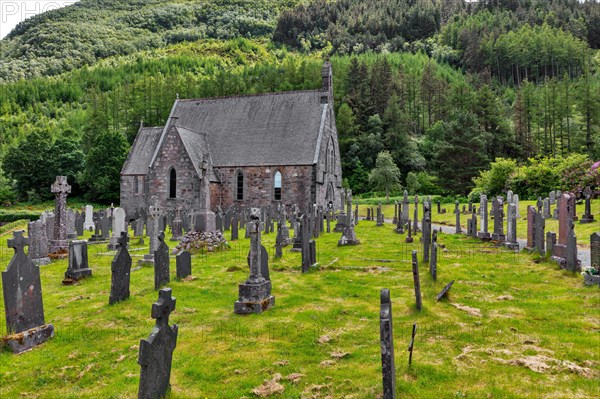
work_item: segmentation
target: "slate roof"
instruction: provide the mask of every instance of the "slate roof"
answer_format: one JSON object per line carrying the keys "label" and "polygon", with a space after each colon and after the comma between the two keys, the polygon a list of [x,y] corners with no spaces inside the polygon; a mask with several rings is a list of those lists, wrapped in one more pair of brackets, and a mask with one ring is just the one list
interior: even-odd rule
{"label": "slate roof", "polygon": [[126,175],[146,175],[148,172],[150,163],[154,154],[155,149],[163,131],[163,127],[142,127],[139,131],[135,139],[134,143],[126,161],[122,169],[121,174]]}
{"label": "slate roof", "polygon": [[229,97],[188,100],[177,100],[172,110],[169,123],[189,129],[187,133],[190,145],[195,141],[192,136],[196,131],[205,134],[214,166],[313,165],[325,106],[321,103],[321,90],[312,90]]}
{"label": "slate roof", "polygon": [[[209,154],[209,158],[211,158],[210,151],[206,140],[206,136],[197,132],[192,131],[186,128],[179,126],[174,126],[178,133],[197,173],[199,177],[202,176],[202,166],[203,154]],[[209,161],[208,163],[209,167],[209,175],[210,181],[219,181],[214,172]]]}

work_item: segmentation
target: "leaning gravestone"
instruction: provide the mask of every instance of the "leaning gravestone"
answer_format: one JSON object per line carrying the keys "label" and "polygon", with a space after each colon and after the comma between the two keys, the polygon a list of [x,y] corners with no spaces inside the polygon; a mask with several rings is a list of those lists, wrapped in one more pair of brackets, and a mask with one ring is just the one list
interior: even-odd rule
{"label": "leaning gravestone", "polygon": [[109,304],[113,304],[126,299],[130,297],[130,278],[132,259],[127,248],[129,239],[126,232],[122,232],[118,244],[118,250],[111,264],[111,288],[109,300]]}
{"label": "leaning gravestone", "polygon": [[67,176],[57,176],[55,181],[51,187],[51,192],[55,194],[54,229],[52,239],[50,242],[49,253],[54,255],[56,257],[62,257],[66,256],[68,251],[67,236],[67,213],[66,206],[67,194],[71,192],[71,186],[67,184]]}
{"label": "leaning gravestone", "polygon": [[382,367],[383,389],[383,399],[395,399],[396,395],[395,361],[394,356],[393,332],[392,311],[392,307],[389,289],[382,289],[380,293],[380,338]]}
{"label": "leaning gravestone", "polygon": [[62,284],[72,284],[81,279],[92,275],[92,269],[89,268],[88,261],[88,255],[87,240],[74,240],[69,242],[69,262],[67,271],[65,273],[65,277]]}
{"label": "leaning gravestone", "polygon": [[173,352],[176,346],[177,341],[178,329],[178,325],[169,326],[169,315],[175,310],[176,302],[176,298],[172,297],[172,292],[171,288],[160,289],[158,301],[153,304],[151,316],[156,320],[155,326],[147,339],[140,340],[140,346],[138,359],[138,363],[141,367],[140,381],[138,395],[138,399],[156,399],[163,398],[170,388],[170,378]]}
{"label": "leaning gravestone", "polygon": [[416,301],[416,307],[419,312],[422,308],[422,302],[420,285],[420,281],[418,268],[417,251],[413,249],[412,254],[412,270],[413,274],[414,286]]}
{"label": "leaning gravestone", "polygon": [[183,279],[191,275],[191,253],[186,251],[182,251],[176,255],[176,275],[178,279]]}
{"label": "leaning gravestone", "polygon": [[165,238],[164,232],[161,231],[158,237],[159,242],[159,246],[154,253],[154,285],[156,290],[170,282],[170,267],[169,248],[164,240]]}
{"label": "leaning gravestone", "polygon": [[39,267],[34,264],[24,251],[24,247],[29,245],[29,240],[24,235],[24,231],[14,231],[12,239],[8,239],[8,246],[14,249],[14,254],[8,266],[6,271],[2,272],[2,282],[7,331],[9,335],[3,338],[5,343],[13,353],[20,353],[44,342],[54,335],[54,327],[50,324],[45,324],[43,306],[42,292]]}
{"label": "leaning gravestone", "polygon": [[[250,274],[247,280],[243,283],[239,284],[239,297],[234,306],[234,312],[238,314],[261,313],[274,305],[275,298],[271,295],[271,281],[267,279],[262,275],[263,261],[263,247],[261,244],[261,232],[260,209],[252,207],[250,219],[246,226],[250,231],[250,249],[248,259],[249,260]],[[310,235],[306,230],[306,236]]]}
{"label": "leaning gravestone", "polygon": [[36,221],[28,223],[29,248],[28,255],[29,257],[37,266],[46,265],[51,262],[48,256],[48,245],[46,225],[40,218]]}

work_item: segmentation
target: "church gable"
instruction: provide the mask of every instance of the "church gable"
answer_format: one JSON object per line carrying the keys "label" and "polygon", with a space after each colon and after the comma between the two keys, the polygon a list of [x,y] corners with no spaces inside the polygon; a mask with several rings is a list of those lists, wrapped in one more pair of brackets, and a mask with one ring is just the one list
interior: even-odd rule
{"label": "church gable", "polygon": [[137,135],[127,159],[123,166],[121,173],[123,175],[146,175],[156,148],[164,128],[162,127],[141,127]]}

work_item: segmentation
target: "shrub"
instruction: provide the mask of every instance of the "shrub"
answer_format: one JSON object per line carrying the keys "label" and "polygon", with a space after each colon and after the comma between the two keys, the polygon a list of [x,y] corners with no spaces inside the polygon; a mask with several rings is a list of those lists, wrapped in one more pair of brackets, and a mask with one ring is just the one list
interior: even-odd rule
{"label": "shrub", "polygon": [[489,170],[481,171],[479,172],[479,176],[474,178],[475,187],[472,192],[476,190],[480,193],[485,193],[491,196],[498,195],[505,191],[507,182],[517,168],[516,160],[503,158],[496,158],[495,162],[492,162]]}

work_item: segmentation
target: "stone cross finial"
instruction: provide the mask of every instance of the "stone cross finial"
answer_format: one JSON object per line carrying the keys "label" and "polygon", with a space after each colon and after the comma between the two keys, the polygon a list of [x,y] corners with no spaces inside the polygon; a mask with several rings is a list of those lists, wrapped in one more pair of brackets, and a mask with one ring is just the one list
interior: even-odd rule
{"label": "stone cross finial", "polygon": [[121,235],[118,240],[118,246],[121,248],[126,248],[128,244],[129,238],[127,232],[123,231],[122,230]]}
{"label": "stone cross finial", "polygon": [[15,251],[15,253],[24,253],[24,247],[29,245],[29,239],[28,237],[24,237],[24,230],[19,230],[21,231],[14,231],[13,234],[13,238],[8,240],[7,242],[9,248],[13,248]]}
{"label": "stone cross finial", "polygon": [[52,184],[51,188],[51,192],[57,194],[67,194],[71,192],[71,187],[67,182],[67,177],[65,176],[56,176],[56,181]]}
{"label": "stone cross finial", "polygon": [[170,314],[175,310],[176,304],[176,298],[171,296],[172,292],[172,288],[164,288],[159,291],[159,299],[152,306],[152,310],[151,317],[156,319],[156,327],[168,327],[169,318]]}

